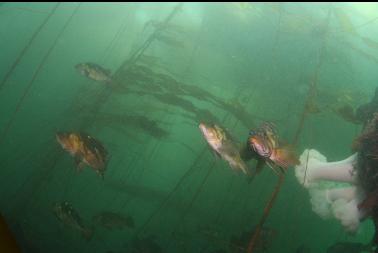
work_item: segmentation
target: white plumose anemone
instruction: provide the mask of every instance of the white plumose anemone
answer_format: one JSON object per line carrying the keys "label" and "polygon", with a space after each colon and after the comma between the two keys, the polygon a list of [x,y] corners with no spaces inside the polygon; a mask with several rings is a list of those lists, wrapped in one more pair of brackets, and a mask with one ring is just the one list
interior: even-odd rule
{"label": "white plumose anemone", "polygon": [[358,205],[364,198],[363,191],[358,187],[356,174],[354,168],[356,161],[357,155],[355,154],[341,161],[333,162],[327,162],[327,158],[316,150],[312,149],[310,150],[305,150],[300,157],[300,164],[295,167],[295,174],[300,184],[309,190],[312,210],[322,218],[334,218],[340,221],[346,231],[353,233],[357,231],[361,220],[365,215],[364,211],[359,210]]}

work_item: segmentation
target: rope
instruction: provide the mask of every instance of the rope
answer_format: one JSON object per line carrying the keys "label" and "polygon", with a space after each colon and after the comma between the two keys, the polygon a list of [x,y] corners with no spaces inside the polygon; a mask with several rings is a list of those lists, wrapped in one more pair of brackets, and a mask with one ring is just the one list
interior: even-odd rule
{"label": "rope", "polygon": [[61,30],[46,54],[38,66],[38,67],[29,83],[27,85],[25,90],[21,97],[17,103],[16,107],[5,127],[0,135],[0,145],[3,142],[10,129],[13,124],[17,114],[20,110],[23,103],[25,99],[28,95],[37,77],[45,64],[51,53],[55,47],[59,39],[68,26],[74,16],[78,10],[81,4],[79,4],[75,9]]}
{"label": "rope", "polygon": [[57,3],[53,8],[49,14],[44,20],[41,24],[33,34],[26,46],[23,49],[17,57],[11,67],[5,75],[0,83],[0,91],[2,90],[9,78],[14,71],[16,67],[19,63],[34,41],[41,31],[45,26],[60,4],[61,3]]}

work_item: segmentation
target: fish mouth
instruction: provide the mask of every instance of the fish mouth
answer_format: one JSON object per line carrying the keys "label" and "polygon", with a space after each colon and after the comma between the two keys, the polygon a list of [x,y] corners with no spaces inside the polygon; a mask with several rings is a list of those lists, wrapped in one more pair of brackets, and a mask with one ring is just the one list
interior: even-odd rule
{"label": "fish mouth", "polygon": [[70,149],[71,149],[71,146],[69,138],[69,134],[65,133],[57,133],[56,135],[56,139],[57,141],[61,146],[64,150],[69,151],[72,153]]}
{"label": "fish mouth", "polygon": [[249,143],[252,148],[257,152],[258,152],[259,147],[261,147],[263,145],[256,136],[253,136],[249,137]]}
{"label": "fish mouth", "polygon": [[255,136],[251,136],[250,138],[249,136],[249,140],[250,144],[254,145],[254,144],[258,143],[258,141],[256,137]]}
{"label": "fish mouth", "polygon": [[207,140],[213,138],[212,133],[212,129],[210,127],[203,123],[201,123],[200,122],[199,127],[203,135]]}
{"label": "fish mouth", "polygon": [[249,143],[253,150],[258,154],[263,157],[270,157],[272,153],[271,147],[260,138],[257,136],[255,137],[250,137],[249,139]]}
{"label": "fish mouth", "polygon": [[56,136],[56,139],[59,144],[63,145],[63,142],[61,134],[57,133],[55,136]]}
{"label": "fish mouth", "polygon": [[58,132],[54,135],[56,136],[56,140],[62,145],[64,144],[64,140],[68,138],[67,137],[68,135],[66,133],[62,132]]}
{"label": "fish mouth", "polygon": [[204,123],[200,123],[199,126],[199,128],[204,135],[207,131],[207,128],[205,124]]}

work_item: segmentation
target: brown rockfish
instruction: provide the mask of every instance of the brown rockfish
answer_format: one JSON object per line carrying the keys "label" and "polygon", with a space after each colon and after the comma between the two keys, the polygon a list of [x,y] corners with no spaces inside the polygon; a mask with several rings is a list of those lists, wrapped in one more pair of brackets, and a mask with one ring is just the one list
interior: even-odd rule
{"label": "brown rockfish", "polygon": [[93,234],[93,230],[85,226],[82,220],[77,211],[73,208],[71,204],[67,202],[63,202],[61,203],[55,203],[53,207],[53,211],[55,215],[58,219],[60,221],[64,224],[80,232],[86,240],[90,240]]}
{"label": "brown rockfish", "polygon": [[103,178],[106,167],[107,161],[107,157],[108,153],[104,147],[100,142],[89,135],[85,133],[65,132],[59,132],[55,135],[57,140],[65,150],[69,152],[74,158],[78,169],[81,170],[87,165],[91,167],[94,170]]}
{"label": "brown rockfish", "polygon": [[110,83],[112,81],[111,72],[110,70],[106,69],[99,65],[94,63],[86,62],[88,63],[80,63],[76,65],[75,66],[76,69],[83,75],[90,79],[100,82]]}
{"label": "brown rockfish", "polygon": [[275,128],[272,124],[268,123],[264,123],[258,129],[250,131],[250,135],[248,139],[248,144],[257,154],[259,156],[260,162],[257,166],[257,173],[261,170],[264,163],[268,164],[274,171],[278,168],[283,172],[289,167],[299,164],[299,160],[294,151],[289,145],[283,145],[279,140]]}
{"label": "brown rockfish", "polygon": [[222,128],[215,124],[213,125],[208,125],[204,123],[200,123],[199,127],[204,137],[208,143],[211,148],[217,156],[228,162],[230,167],[235,170],[240,171],[247,175],[252,175],[245,163],[240,156],[240,154],[236,144],[234,143]]}

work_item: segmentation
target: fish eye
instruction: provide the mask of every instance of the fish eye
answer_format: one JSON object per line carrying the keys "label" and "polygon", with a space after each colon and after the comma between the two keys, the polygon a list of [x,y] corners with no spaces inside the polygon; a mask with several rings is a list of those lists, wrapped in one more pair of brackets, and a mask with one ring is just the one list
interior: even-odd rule
{"label": "fish eye", "polygon": [[255,135],[257,133],[253,130],[252,129],[249,133],[249,135]]}

